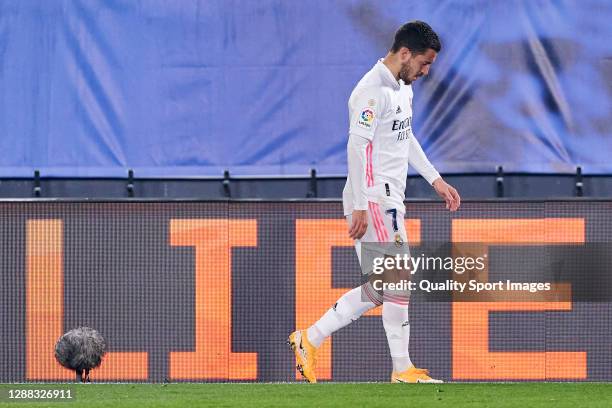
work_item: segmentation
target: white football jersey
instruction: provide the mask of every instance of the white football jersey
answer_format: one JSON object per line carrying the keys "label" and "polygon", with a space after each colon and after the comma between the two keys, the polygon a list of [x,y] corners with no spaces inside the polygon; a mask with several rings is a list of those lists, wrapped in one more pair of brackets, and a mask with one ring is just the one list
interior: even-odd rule
{"label": "white football jersey", "polygon": [[440,175],[427,159],[421,147],[412,132],[412,102],[413,94],[411,85],[407,85],[401,80],[397,80],[381,59],[377,64],[361,79],[353,91],[348,102],[350,123],[348,152],[349,156],[349,174],[343,193],[344,214],[349,215],[355,209],[367,209],[367,201],[378,203],[387,208],[394,208],[405,213],[404,201],[407,174],[409,163],[431,184]]}

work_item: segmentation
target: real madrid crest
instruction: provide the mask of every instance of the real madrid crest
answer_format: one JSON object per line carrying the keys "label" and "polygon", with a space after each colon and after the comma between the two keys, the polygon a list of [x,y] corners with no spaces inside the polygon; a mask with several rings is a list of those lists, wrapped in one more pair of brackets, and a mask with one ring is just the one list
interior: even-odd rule
{"label": "real madrid crest", "polygon": [[398,233],[395,234],[395,239],[394,241],[396,246],[401,247],[403,245],[403,241],[400,234]]}

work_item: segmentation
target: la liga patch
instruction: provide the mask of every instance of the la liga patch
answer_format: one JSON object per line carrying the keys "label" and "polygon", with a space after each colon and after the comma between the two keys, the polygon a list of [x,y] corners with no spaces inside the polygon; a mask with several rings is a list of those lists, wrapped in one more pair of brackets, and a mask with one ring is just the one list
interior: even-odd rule
{"label": "la liga patch", "polygon": [[363,109],[359,116],[357,121],[357,125],[363,128],[367,129],[371,129],[375,118],[375,113],[373,109],[369,107]]}

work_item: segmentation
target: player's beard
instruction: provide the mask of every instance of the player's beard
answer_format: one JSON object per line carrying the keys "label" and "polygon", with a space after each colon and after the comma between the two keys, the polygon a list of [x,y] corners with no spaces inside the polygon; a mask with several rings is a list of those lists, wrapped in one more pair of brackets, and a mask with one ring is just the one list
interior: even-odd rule
{"label": "player's beard", "polygon": [[412,71],[410,65],[410,59],[409,61],[401,65],[399,74],[399,78],[403,80],[406,85],[411,84],[415,78],[415,73],[411,72]]}

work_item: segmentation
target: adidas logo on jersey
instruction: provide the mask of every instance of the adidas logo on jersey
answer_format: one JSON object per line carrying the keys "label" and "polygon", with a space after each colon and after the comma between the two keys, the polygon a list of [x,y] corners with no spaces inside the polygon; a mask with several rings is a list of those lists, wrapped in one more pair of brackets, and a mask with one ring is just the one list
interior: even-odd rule
{"label": "adidas logo on jersey", "polygon": [[396,110],[396,114],[398,114],[402,112],[401,108],[398,104],[398,106]]}

